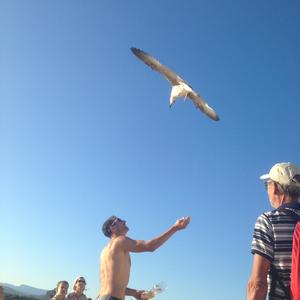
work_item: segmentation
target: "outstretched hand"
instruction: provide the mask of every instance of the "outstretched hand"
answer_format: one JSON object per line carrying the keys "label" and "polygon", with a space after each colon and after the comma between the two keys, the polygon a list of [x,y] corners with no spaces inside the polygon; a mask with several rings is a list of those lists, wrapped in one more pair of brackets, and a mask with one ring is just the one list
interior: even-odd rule
{"label": "outstretched hand", "polygon": [[185,217],[184,217],[180,219],[177,220],[175,224],[176,225],[174,225],[177,230],[181,230],[186,228],[190,222],[190,218],[191,217],[187,216]]}
{"label": "outstretched hand", "polygon": [[145,291],[146,290],[136,290],[136,294],[133,296],[138,300],[143,300],[144,298],[142,296]]}

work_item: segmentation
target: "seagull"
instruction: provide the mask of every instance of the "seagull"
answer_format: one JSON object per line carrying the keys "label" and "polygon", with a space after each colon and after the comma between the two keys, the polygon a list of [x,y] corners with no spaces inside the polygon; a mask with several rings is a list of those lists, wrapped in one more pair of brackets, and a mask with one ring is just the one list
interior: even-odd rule
{"label": "seagull", "polygon": [[219,118],[214,109],[210,107],[207,103],[187,82],[174,72],[162,64],[156,59],[149,54],[141,50],[134,47],[130,47],[132,53],[154,70],[160,73],[171,83],[172,87],[170,98],[170,108],[175,103],[176,99],[180,97],[184,97],[184,101],[188,97],[194,102],[195,106],[213,120],[218,121]]}

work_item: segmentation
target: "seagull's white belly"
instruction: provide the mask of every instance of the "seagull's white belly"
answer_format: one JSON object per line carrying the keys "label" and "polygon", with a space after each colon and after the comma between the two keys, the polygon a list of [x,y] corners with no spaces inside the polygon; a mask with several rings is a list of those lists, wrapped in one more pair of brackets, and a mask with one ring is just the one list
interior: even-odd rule
{"label": "seagull's white belly", "polygon": [[188,93],[193,91],[188,85],[183,82],[181,82],[177,85],[174,85],[172,88],[171,92],[170,101],[171,105],[176,99],[176,98],[181,97],[185,97],[189,94]]}

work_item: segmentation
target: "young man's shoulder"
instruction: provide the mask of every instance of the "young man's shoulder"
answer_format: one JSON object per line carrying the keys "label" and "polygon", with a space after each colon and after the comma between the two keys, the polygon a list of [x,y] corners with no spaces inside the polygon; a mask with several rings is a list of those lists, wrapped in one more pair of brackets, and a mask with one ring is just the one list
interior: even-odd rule
{"label": "young man's shoulder", "polygon": [[124,235],[120,236],[119,236],[113,239],[111,242],[112,243],[114,247],[123,248],[125,248],[128,242],[129,244],[132,240],[132,239],[126,236],[122,236]]}

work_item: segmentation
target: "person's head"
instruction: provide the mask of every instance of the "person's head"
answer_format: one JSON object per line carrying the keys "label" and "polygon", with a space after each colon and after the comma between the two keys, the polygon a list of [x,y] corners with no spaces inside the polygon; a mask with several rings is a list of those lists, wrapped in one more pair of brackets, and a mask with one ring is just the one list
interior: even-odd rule
{"label": "person's head", "polygon": [[270,170],[268,174],[264,174],[259,178],[265,181],[265,184],[271,204],[274,208],[278,208],[281,204],[291,202],[297,202],[300,196],[300,168],[297,166],[288,162],[282,162],[274,165]]}
{"label": "person's head", "polygon": [[124,235],[128,232],[129,228],[126,225],[126,221],[119,218],[115,216],[111,216],[104,222],[102,227],[102,231],[105,236],[110,238],[114,235]]}
{"label": "person's head", "polygon": [[68,292],[69,284],[67,281],[63,280],[57,283],[56,290],[56,295],[61,295],[66,296]]}
{"label": "person's head", "polygon": [[74,282],[73,287],[73,291],[77,294],[83,294],[84,291],[86,286],[86,281],[84,277],[80,276],[81,277],[77,277]]}

